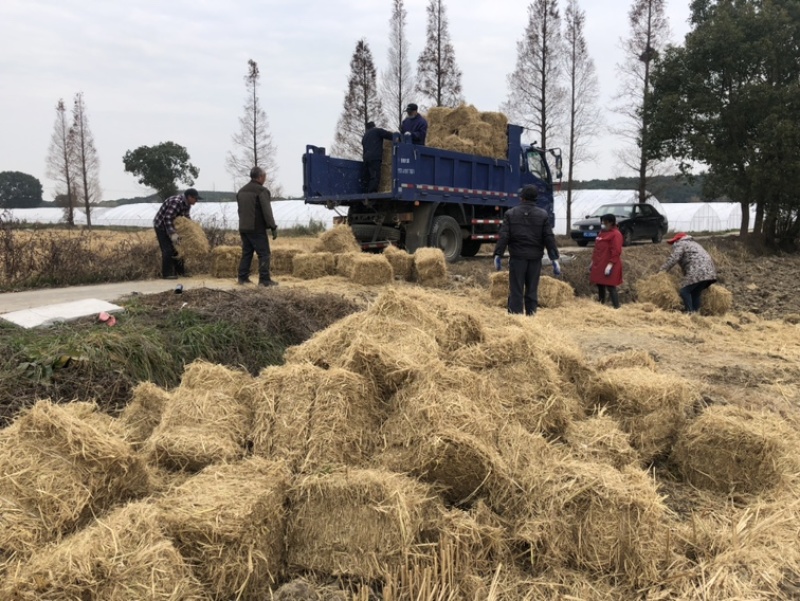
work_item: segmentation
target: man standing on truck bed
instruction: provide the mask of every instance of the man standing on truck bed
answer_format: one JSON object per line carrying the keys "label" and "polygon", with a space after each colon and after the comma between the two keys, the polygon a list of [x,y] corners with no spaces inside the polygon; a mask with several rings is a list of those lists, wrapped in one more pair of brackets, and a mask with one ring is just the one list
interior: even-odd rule
{"label": "man standing on truck bed", "polygon": [[362,139],[363,157],[366,173],[366,193],[373,193],[378,192],[380,182],[381,168],[383,156],[383,140],[392,140],[392,133],[387,130],[376,127],[374,122],[370,121],[366,125],[366,130]]}
{"label": "man standing on truck bed", "polygon": [[257,255],[259,262],[259,286],[273,286],[278,284],[271,279],[270,270],[270,260],[271,256],[269,242],[266,235],[266,229],[272,230],[273,241],[277,236],[277,228],[271,207],[271,194],[264,184],[266,180],[266,172],[261,168],[257,166],[252,168],[250,173],[251,181],[239,190],[237,197],[240,236],[242,243],[242,256],[238,271],[238,284],[250,284],[249,276],[254,251]]}
{"label": "man standing on truck bed", "polygon": [[418,113],[418,106],[414,103],[409,103],[406,110],[408,117],[404,119],[401,125],[401,134],[410,133],[412,138],[412,143],[424,146],[428,128],[428,124],[424,117]]}
{"label": "man standing on truck bed", "polygon": [[536,206],[538,191],[534,185],[525,185],[520,192],[521,203],[506,211],[494,252],[495,267],[499,270],[501,266],[501,259],[506,249],[509,249],[509,285],[508,312],[512,314],[522,314],[535,315],[538,305],[538,286],[541,273],[542,259],[546,248],[553,265],[554,275],[560,275],[559,254],[547,211]]}

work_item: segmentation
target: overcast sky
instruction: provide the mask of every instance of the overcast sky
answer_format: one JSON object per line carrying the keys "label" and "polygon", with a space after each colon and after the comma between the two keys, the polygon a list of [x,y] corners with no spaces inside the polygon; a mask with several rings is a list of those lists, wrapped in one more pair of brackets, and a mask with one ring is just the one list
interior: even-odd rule
{"label": "overcast sky", "polygon": [[[244,77],[250,57],[258,63],[262,74],[260,94],[277,148],[278,180],[289,195],[302,193],[302,156],[307,144],[330,147],[342,107],[351,58],[357,39],[367,38],[379,72],[386,63],[391,0],[191,0],[0,0],[0,171],[24,171],[42,180],[46,201],[53,198],[53,182],[46,178],[45,163],[59,97],[71,107],[74,94],[82,90],[101,163],[100,181],[105,200],[151,193],[123,170],[122,157],[127,150],[171,140],[186,147],[200,173],[195,187],[207,190],[230,190],[233,184],[223,165],[244,104]],[[448,0],[446,4],[457,63],[463,72],[464,99],[481,110],[497,110],[507,95],[507,74],[515,68],[516,46],[526,24],[528,3],[520,0]],[[603,109],[616,91],[616,64],[621,61],[620,38],[627,36],[628,0],[583,0],[589,48],[597,67]],[[580,166],[577,179],[614,177],[623,174],[615,167],[612,138],[607,133],[597,142],[597,162]],[[412,67],[424,45],[427,0],[405,0]],[[688,30],[689,0],[666,0],[674,42],[682,40]]]}

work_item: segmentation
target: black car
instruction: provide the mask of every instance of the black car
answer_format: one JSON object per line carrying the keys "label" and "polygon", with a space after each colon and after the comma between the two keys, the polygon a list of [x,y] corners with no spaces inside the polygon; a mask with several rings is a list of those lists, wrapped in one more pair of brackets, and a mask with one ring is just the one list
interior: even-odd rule
{"label": "black car", "polygon": [[570,235],[572,239],[576,241],[579,246],[585,246],[596,238],[600,231],[600,216],[607,214],[612,214],[616,216],[618,226],[623,238],[623,242],[626,247],[634,240],[648,239],[655,243],[660,243],[668,228],[668,220],[651,205],[642,203],[606,204],[595,210],[592,215],[587,215],[585,219],[574,222]]}

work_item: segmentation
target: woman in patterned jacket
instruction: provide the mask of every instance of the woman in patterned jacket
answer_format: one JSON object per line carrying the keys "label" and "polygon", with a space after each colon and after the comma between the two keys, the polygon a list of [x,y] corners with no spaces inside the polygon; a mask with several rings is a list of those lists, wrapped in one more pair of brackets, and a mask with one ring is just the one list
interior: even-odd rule
{"label": "woman in patterned jacket", "polygon": [[669,271],[674,265],[679,264],[683,272],[683,277],[679,292],[684,304],[686,313],[695,313],[699,311],[701,302],[701,293],[717,280],[716,270],[712,259],[706,250],[690,236],[684,233],[678,233],[672,238],[666,242],[674,246],[671,255],[659,271]]}

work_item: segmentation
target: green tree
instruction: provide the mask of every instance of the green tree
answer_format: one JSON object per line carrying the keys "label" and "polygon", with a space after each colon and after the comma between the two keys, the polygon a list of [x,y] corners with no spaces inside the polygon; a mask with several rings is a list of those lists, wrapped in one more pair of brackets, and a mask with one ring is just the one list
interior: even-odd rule
{"label": "green tree", "polygon": [[343,110],[337,124],[332,152],[339,157],[361,160],[362,146],[361,142],[366,122],[373,121],[380,125],[383,118],[383,110],[377,87],[377,74],[371,51],[365,39],[361,39],[357,42],[355,51],[350,63],[351,71],[348,81],[348,87],[345,97]]}
{"label": "green tree", "polygon": [[654,72],[651,135],[647,149],[651,156],[679,158],[683,171],[689,173],[695,163],[704,163],[708,169],[703,193],[708,196],[726,196],[742,205],[742,236],[749,230],[749,204],[755,202],[757,210],[754,230],[763,234],[769,243],[793,242],[799,234],[800,188],[800,18],[800,4],[795,0],[695,0],[692,4],[691,31],[687,35],[684,46],[670,49]]}
{"label": "green tree", "polygon": [[125,170],[137,177],[139,183],[155,189],[162,200],[174,195],[178,192],[177,182],[181,182],[189,186],[193,185],[199,174],[199,169],[191,164],[189,155],[186,148],[173,142],[164,142],[154,146],[142,146],[132,151],[127,151],[123,158]]}
{"label": "green tree", "polygon": [[43,199],[43,189],[39,180],[33,176],[21,172],[13,171],[0,172],[0,208],[33,208],[39,206]]}

